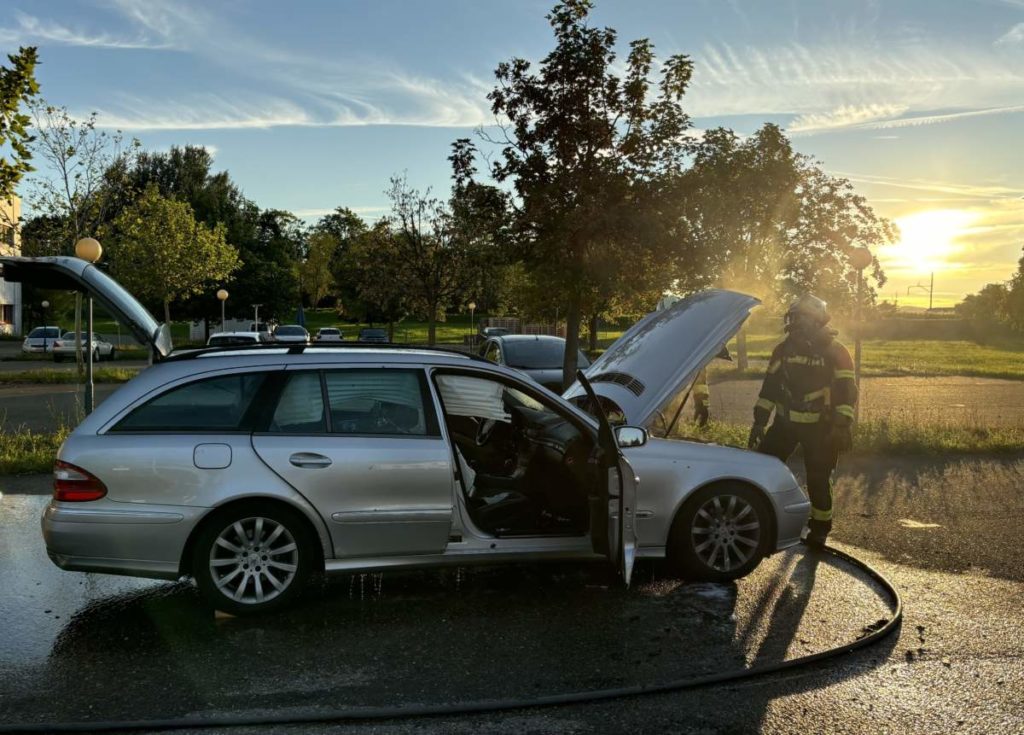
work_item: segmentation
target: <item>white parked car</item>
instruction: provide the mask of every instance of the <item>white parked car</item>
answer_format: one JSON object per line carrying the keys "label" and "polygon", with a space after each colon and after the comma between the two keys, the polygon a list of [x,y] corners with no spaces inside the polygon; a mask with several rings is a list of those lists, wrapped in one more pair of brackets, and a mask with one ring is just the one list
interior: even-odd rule
{"label": "white parked car", "polygon": [[344,338],[342,331],[340,329],[333,327],[326,327],[318,329],[315,339],[316,342],[341,342]]}
{"label": "white parked car", "polygon": [[222,347],[233,346],[253,345],[267,343],[272,341],[268,333],[251,331],[244,332],[224,332],[212,334],[207,343],[208,346],[218,346]]}
{"label": "white parked car", "polygon": [[55,341],[59,339],[61,335],[61,328],[58,326],[42,326],[33,328],[22,342],[22,352],[25,354],[44,354],[52,352]]}
{"label": "white parked car", "polygon": [[[76,359],[76,347],[75,334],[72,330],[64,333],[59,339],[54,342],[52,353],[55,362],[60,362],[66,359]],[[116,353],[116,347],[97,333],[93,333],[92,339],[93,361],[98,362],[103,359],[114,360]],[[80,337],[83,356],[87,356],[87,333],[81,333]]]}

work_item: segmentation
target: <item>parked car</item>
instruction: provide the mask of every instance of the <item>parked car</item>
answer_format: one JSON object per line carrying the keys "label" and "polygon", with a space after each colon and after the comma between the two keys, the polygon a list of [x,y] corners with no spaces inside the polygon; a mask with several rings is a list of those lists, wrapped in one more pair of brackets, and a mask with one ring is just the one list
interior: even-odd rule
{"label": "parked car", "polygon": [[60,326],[40,326],[32,329],[24,339],[22,345],[22,352],[25,354],[43,354],[52,352],[54,343],[62,333]]}
{"label": "parked car", "polygon": [[390,342],[387,331],[379,328],[361,328],[359,334],[358,341],[370,343],[386,344]]}
{"label": "parked car", "polygon": [[[155,363],[101,403],[64,441],[54,466],[54,496],[42,515],[42,529],[49,557],[62,569],[170,579],[191,575],[210,606],[236,614],[271,611],[295,600],[312,574],[491,562],[607,559],[628,585],[635,558],[666,558],[689,579],[731,580],[751,572],[765,555],[798,543],[811,505],[788,468],[773,457],[735,448],[669,439],[674,403],[760,302],[728,290],[700,293],[643,319],[619,338],[561,397],[541,389],[516,370],[461,353],[422,349],[331,350],[309,346],[297,351],[275,345],[239,352],[212,348],[173,354],[169,332],[107,275],[78,258],[0,258],[4,279],[86,289],[152,350]],[[627,425],[611,427],[604,407],[617,411]]]}
{"label": "parked car", "polygon": [[[505,335],[488,338],[480,347],[479,354],[494,363],[518,369],[540,384],[556,393],[561,393],[563,385],[563,360],[565,352],[565,340],[561,337],[541,335]],[[581,350],[577,356],[577,365],[579,369],[586,369],[591,363]]]}
{"label": "parked car", "polygon": [[[63,334],[59,339],[54,342],[52,350],[54,362],[60,362],[66,359],[76,359],[76,347],[75,332],[70,331]],[[92,339],[93,361],[98,362],[103,359],[114,360],[116,353],[116,347],[97,333],[93,333]],[[86,333],[82,333],[80,337],[83,354],[87,354]]]}
{"label": "parked car", "polygon": [[208,346],[238,346],[250,344],[251,345],[267,343],[272,341],[269,335],[263,332],[251,331],[243,331],[241,332],[222,332],[211,335],[207,343]]}
{"label": "parked car", "polygon": [[273,334],[273,339],[275,342],[288,343],[309,343],[309,333],[305,328],[299,325],[281,325],[276,328]]}
{"label": "parked car", "polygon": [[479,337],[482,339],[495,336],[501,336],[511,334],[510,329],[499,327],[481,327],[479,331]]}
{"label": "parked car", "polygon": [[332,327],[326,327],[318,329],[315,339],[316,342],[338,342],[343,341],[344,337],[343,333],[340,329]]}

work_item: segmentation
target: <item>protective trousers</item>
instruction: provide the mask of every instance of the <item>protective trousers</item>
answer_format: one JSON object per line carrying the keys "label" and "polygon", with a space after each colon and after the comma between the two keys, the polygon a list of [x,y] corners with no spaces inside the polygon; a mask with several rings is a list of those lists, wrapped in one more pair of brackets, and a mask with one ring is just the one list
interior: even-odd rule
{"label": "protective trousers", "polygon": [[832,478],[838,462],[838,452],[831,438],[830,426],[820,423],[806,424],[794,423],[776,416],[759,447],[758,452],[771,455],[786,462],[799,444],[803,450],[808,492],[812,507],[811,520],[809,526],[811,532],[824,536],[831,530],[833,511],[833,493]]}

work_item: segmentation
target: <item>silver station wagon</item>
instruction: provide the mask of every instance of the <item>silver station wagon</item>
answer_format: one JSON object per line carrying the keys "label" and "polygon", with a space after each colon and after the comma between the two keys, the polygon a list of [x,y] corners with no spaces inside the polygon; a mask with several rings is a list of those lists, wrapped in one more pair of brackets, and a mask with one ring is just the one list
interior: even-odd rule
{"label": "silver station wagon", "polygon": [[691,384],[758,304],[755,298],[727,291],[702,292],[642,319],[595,361],[561,397],[515,371],[466,354],[427,349],[341,344],[210,348],[173,354],[169,333],[131,295],[96,267],[74,258],[0,258],[5,279],[90,292],[152,349],[154,364],[105,400],[65,441],[54,467],[54,495],[41,520],[50,559],[63,569],[174,579],[190,574],[212,607],[239,615],[272,610],[296,599],[310,575],[446,565],[554,560],[608,560],[628,585],[635,558],[666,558],[686,579],[731,580],[749,573],[764,556],[798,542],[810,509],[806,496],[783,462],[743,450],[670,438]]}

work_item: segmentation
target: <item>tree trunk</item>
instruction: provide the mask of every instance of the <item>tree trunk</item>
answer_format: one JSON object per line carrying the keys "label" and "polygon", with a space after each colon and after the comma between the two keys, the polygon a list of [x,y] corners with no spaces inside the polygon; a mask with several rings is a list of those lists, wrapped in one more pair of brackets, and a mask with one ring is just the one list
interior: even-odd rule
{"label": "tree trunk", "polygon": [[394,343],[394,321],[388,321],[388,336],[389,342]]}
{"label": "tree trunk", "polygon": [[578,295],[571,295],[566,317],[566,343],[563,361],[563,391],[574,382],[577,368],[577,355],[579,347],[579,334],[581,319],[581,310]]}
{"label": "tree trunk", "polygon": [[590,317],[589,330],[589,350],[591,354],[595,353],[598,348],[599,314],[595,313]]}
{"label": "tree trunk", "polygon": [[429,311],[428,322],[428,346],[434,346],[436,341],[436,312],[437,314],[436,306],[432,306]]}
{"label": "tree trunk", "polygon": [[164,309],[164,323],[168,325],[168,329],[170,329],[171,324],[169,308],[169,300],[165,299],[163,303]]}
{"label": "tree trunk", "polygon": [[748,362],[746,338],[746,327],[743,327],[737,335],[737,369],[742,372],[748,369]]}

